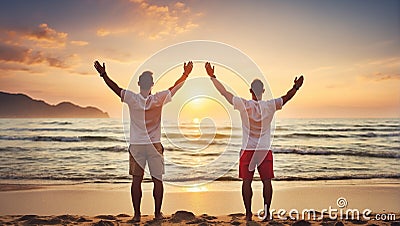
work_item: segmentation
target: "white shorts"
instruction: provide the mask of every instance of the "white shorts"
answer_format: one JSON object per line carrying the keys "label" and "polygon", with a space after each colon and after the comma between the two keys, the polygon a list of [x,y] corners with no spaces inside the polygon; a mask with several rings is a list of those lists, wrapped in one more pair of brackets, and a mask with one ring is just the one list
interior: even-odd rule
{"label": "white shorts", "polygon": [[163,152],[165,151],[161,143],[155,143],[153,144],[130,144],[129,149],[130,156],[129,159],[130,164],[129,167],[129,174],[136,176],[143,176],[145,167],[147,162],[149,166],[150,174],[153,178],[154,177],[159,180],[162,180],[162,176],[165,172]]}

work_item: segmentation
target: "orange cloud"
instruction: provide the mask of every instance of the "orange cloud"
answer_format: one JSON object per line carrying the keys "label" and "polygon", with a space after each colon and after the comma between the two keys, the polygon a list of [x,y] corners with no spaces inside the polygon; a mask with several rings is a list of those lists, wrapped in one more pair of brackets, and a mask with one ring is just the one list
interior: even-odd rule
{"label": "orange cloud", "polygon": [[51,50],[62,48],[67,46],[68,44],[78,46],[85,46],[89,44],[89,42],[80,40],[68,40],[68,33],[56,31],[55,29],[49,27],[47,23],[43,23],[34,28],[22,29],[10,30],[0,29],[0,41],[4,44],[12,45],[17,46],[29,46],[30,48],[41,49],[53,49]]}
{"label": "orange cloud", "polygon": [[175,36],[182,33],[187,32],[199,26],[193,22],[193,15],[190,8],[181,2],[176,2],[175,4],[167,5],[157,5],[148,3],[143,0],[138,3],[137,0],[134,1],[139,5],[141,15],[143,16],[147,28],[151,28],[152,29],[147,29],[141,34],[148,37],[151,39],[157,39],[162,38],[166,36]]}
{"label": "orange cloud", "polygon": [[80,41],[74,40],[69,42],[73,45],[81,46],[85,46],[89,44],[89,42],[84,41]]}
{"label": "orange cloud", "polygon": [[103,28],[101,28],[97,30],[96,34],[101,37],[103,36],[107,36],[107,35],[111,34],[111,31],[107,30]]}
{"label": "orange cloud", "polygon": [[43,23],[38,26],[39,27],[22,30],[0,30],[0,69],[4,71],[26,71],[26,67],[28,64],[30,72],[33,65],[40,66],[40,64],[62,69],[70,68],[79,63],[77,54],[66,54],[67,51],[63,48],[68,44],[76,46],[84,46],[89,44],[88,42],[75,40],[69,41],[68,38],[68,34],[64,32],[59,32]]}
{"label": "orange cloud", "polygon": [[43,63],[47,63],[50,66],[60,68],[66,68],[64,61],[56,57],[47,56],[41,51],[35,51],[31,49],[25,47],[8,45],[0,44],[0,61],[22,63],[28,65]]}
{"label": "orange cloud", "polygon": [[[15,64],[11,62],[7,62],[3,61],[0,60],[0,70],[3,71],[15,71],[30,72],[34,72],[31,68],[23,65]],[[7,74],[1,73],[0,76],[1,77]]]}
{"label": "orange cloud", "polygon": [[399,80],[400,78],[400,73],[398,72],[400,67],[400,57],[390,57],[388,58],[369,60],[363,63],[359,64],[356,66],[362,70],[361,75],[362,78],[369,80],[377,81],[394,80]]}
{"label": "orange cloud", "polygon": [[355,65],[358,67],[361,68],[376,67],[395,68],[400,68],[400,57],[389,57],[387,58],[377,59],[369,60]]}
{"label": "orange cloud", "polygon": [[377,72],[377,73],[365,75],[362,76],[365,78],[371,80],[377,81],[394,80],[400,80],[400,73],[387,73]]}
{"label": "orange cloud", "polygon": [[35,42],[40,46],[46,48],[54,48],[63,47],[65,46],[68,34],[63,32],[58,32],[54,29],[50,28],[47,24],[43,23],[44,24],[41,24],[35,29],[24,36],[27,40],[30,40]]}
{"label": "orange cloud", "polygon": [[129,2],[133,4],[135,13],[134,14],[138,17],[126,23],[130,24],[119,28],[99,28],[96,32],[97,36],[103,37],[104,36],[113,35],[130,32],[135,32],[140,36],[154,40],[155,39],[160,39],[171,36],[175,36],[189,31],[199,26],[199,24],[193,21],[202,15],[199,13],[193,13],[191,9],[183,2],[177,2],[166,5],[161,5],[150,3],[145,0],[130,0]]}

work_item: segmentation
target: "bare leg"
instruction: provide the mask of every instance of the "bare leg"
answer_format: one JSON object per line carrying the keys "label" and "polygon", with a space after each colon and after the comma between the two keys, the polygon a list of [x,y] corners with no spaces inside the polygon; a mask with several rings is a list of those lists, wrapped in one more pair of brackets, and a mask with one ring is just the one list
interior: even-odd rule
{"label": "bare leg", "polygon": [[262,180],[263,184],[263,191],[264,205],[266,205],[266,209],[265,209],[267,216],[265,219],[265,220],[269,220],[270,216],[270,208],[272,197],[272,195],[273,191],[271,181],[270,179],[265,179],[267,180]]}
{"label": "bare leg", "polygon": [[141,183],[143,179],[143,176],[133,176],[131,188],[131,197],[134,210],[134,216],[133,221],[140,221],[141,214],[140,209],[142,194]]}
{"label": "bare leg", "polygon": [[253,193],[251,185],[252,181],[251,179],[244,179],[242,185],[242,195],[244,204],[246,211],[246,221],[251,221],[252,219],[252,214],[251,207],[252,197]]}
{"label": "bare leg", "polygon": [[155,213],[155,219],[162,219],[163,217],[161,213],[161,209],[163,197],[163,193],[164,191],[163,187],[163,183],[162,181],[157,179],[154,177],[152,177],[153,183],[154,184],[153,191],[153,195],[155,206],[155,210],[154,215]]}

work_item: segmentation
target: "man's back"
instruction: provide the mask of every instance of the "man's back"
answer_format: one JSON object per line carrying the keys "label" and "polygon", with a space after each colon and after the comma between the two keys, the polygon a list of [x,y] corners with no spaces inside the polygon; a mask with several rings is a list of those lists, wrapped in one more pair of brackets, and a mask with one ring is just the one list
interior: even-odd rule
{"label": "man's back", "polygon": [[161,134],[161,117],[162,109],[163,105],[171,100],[171,92],[167,90],[159,92],[153,95],[149,95],[145,98],[139,93],[135,93],[128,90],[123,90],[121,93],[121,97],[122,101],[128,104],[130,115],[130,144],[144,144],[155,143],[160,142]]}
{"label": "man's back", "polygon": [[253,100],[246,100],[242,98],[234,96],[232,101],[234,108],[240,112],[242,123],[243,136],[242,139],[242,150],[269,150],[271,143],[271,124],[275,111],[282,108],[282,98],[273,99],[266,101],[261,100],[257,101]]}

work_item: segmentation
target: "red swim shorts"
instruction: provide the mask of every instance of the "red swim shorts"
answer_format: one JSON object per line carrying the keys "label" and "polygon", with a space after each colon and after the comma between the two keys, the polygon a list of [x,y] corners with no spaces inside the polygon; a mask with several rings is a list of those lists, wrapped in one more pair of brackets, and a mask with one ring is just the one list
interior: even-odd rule
{"label": "red swim shorts", "polygon": [[[251,171],[250,172],[249,166],[255,152],[254,150],[241,150],[239,166],[239,178],[246,179],[253,179],[254,173],[255,170]],[[274,178],[273,163],[273,158],[272,151],[266,151],[260,156],[264,157],[264,158],[257,168],[260,175],[261,180],[271,179]],[[256,151],[259,153],[262,151]]]}

